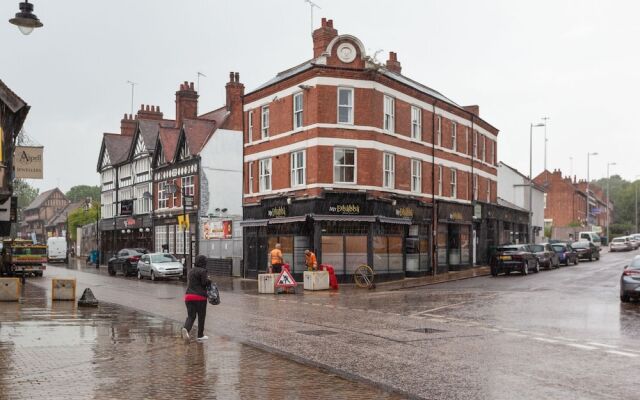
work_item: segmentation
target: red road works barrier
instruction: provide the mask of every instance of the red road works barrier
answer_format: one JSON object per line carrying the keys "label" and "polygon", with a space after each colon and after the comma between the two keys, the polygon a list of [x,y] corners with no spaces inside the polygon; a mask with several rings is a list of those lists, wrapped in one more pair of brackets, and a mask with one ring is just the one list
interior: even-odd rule
{"label": "red road works barrier", "polygon": [[334,268],[333,266],[326,264],[320,264],[318,268],[321,271],[326,270],[329,274],[329,284],[331,288],[332,289],[337,290],[338,288],[338,283]]}

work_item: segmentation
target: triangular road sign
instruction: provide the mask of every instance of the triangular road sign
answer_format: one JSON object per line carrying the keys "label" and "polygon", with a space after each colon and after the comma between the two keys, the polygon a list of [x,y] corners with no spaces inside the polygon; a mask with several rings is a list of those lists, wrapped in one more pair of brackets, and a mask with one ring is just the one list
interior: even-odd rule
{"label": "triangular road sign", "polygon": [[297,283],[293,278],[291,274],[288,270],[283,268],[276,282],[275,287],[282,288],[296,287],[298,285]]}

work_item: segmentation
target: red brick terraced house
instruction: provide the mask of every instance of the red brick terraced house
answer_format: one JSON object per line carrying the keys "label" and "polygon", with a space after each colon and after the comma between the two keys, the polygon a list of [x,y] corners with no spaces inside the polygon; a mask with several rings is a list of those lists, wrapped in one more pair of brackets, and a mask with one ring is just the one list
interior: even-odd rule
{"label": "red brick terraced house", "polygon": [[[254,277],[268,267],[267,253],[277,242],[282,245],[284,257],[298,277],[304,269],[304,249],[314,249],[322,263],[333,265],[338,275],[344,280],[361,264],[371,265],[381,279],[440,273],[470,266],[474,263],[474,249],[477,263],[486,261],[487,247],[497,244],[497,220],[503,217],[504,210],[496,204],[497,160],[497,129],[479,117],[479,106],[462,107],[440,93],[403,75],[397,55],[391,52],[385,65],[380,65],[366,55],[363,43],[352,35],[339,35],[331,20],[322,19],[322,26],[313,32],[313,58],[278,74],[272,79],[244,96],[244,254],[245,276]],[[520,215],[518,228],[526,233],[527,217]]]}

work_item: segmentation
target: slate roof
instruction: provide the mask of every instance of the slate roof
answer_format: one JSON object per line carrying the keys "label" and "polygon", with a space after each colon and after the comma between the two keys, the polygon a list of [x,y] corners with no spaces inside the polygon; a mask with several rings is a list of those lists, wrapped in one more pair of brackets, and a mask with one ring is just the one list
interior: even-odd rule
{"label": "slate roof", "polygon": [[25,210],[29,210],[36,209],[42,206],[43,203],[56,191],[62,193],[59,188],[55,188],[43,192],[38,195],[25,209]]}
{"label": "slate roof", "polygon": [[161,127],[159,131],[159,143],[161,144],[165,160],[172,161],[176,149],[180,131],[176,128]]}
{"label": "slate roof", "polygon": [[108,152],[110,159],[112,165],[116,165],[126,160],[128,155],[133,137],[124,135],[109,133],[104,133],[104,143],[106,147],[106,151]]}
{"label": "slate roof", "polygon": [[175,127],[175,121],[171,120],[155,120],[139,119],[139,130],[146,148],[152,151],[154,150],[160,127]]}
{"label": "slate roof", "polygon": [[184,132],[189,148],[190,153],[194,155],[199,153],[217,128],[218,124],[216,120],[207,120],[185,119],[183,123]]}
{"label": "slate roof", "polygon": [[60,210],[44,225],[48,227],[66,223],[67,217],[70,213],[83,206],[84,202],[80,201],[81,202],[71,203],[67,205],[67,206]]}

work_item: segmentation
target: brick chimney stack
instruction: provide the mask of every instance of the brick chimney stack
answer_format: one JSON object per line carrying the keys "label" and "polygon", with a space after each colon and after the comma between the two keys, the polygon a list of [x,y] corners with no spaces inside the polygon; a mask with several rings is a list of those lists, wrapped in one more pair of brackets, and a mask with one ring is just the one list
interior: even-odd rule
{"label": "brick chimney stack", "polygon": [[397,53],[393,52],[389,52],[389,58],[386,62],[386,69],[390,71],[399,74],[401,73],[401,64],[397,59]]}
{"label": "brick chimney stack", "polygon": [[133,136],[135,132],[135,130],[137,123],[137,116],[135,117],[131,114],[127,114],[125,113],[123,118],[121,121],[121,135],[126,136]]}
{"label": "brick chimney stack", "polygon": [[463,106],[463,109],[479,117],[479,106],[477,105],[472,105],[468,106]]}
{"label": "brick chimney stack", "polygon": [[160,110],[160,106],[147,105],[141,104],[140,108],[137,113],[137,118],[140,119],[155,120],[159,120],[163,119],[163,114]]}
{"label": "brick chimney stack", "polygon": [[334,38],[338,36],[338,31],[333,28],[333,20],[327,20],[326,18],[322,18],[321,27],[315,30],[312,35],[314,48],[314,58],[319,57],[325,51],[329,44]]}
{"label": "brick chimney stack", "polygon": [[240,81],[239,72],[229,72],[229,81],[226,85],[226,105],[227,109],[230,114],[226,124],[229,129],[242,131],[243,111],[243,104],[244,86]]}
{"label": "brick chimney stack", "polygon": [[198,102],[198,95],[194,88],[194,83],[185,81],[184,83],[180,84],[180,88],[176,93],[176,127],[180,127],[184,119],[193,119],[197,118]]}

